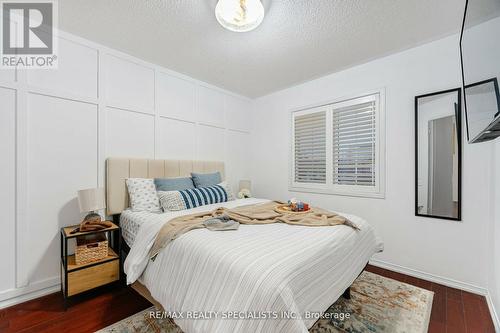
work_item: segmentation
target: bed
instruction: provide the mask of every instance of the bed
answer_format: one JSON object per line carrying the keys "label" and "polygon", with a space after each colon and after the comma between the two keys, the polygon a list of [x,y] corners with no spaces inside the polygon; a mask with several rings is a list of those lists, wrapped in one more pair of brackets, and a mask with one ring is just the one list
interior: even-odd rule
{"label": "bed", "polygon": [[259,198],[243,199],[176,212],[157,213],[135,212],[128,210],[127,193],[124,179],[131,177],[149,178],[185,176],[192,172],[205,172],[220,171],[224,176],[224,164],[220,162],[122,159],[112,158],[107,161],[107,194],[108,214],[116,216],[123,230],[123,237],[130,250],[124,263],[124,271],[127,276],[127,283],[173,317],[175,322],[185,333],[198,332],[307,332],[317,319],[316,315],[322,313],[341,296],[361,272],[373,254],[382,250],[383,245],[371,226],[361,218],[352,215],[342,214],[358,226],[359,232],[347,226],[321,227],[294,226],[281,223],[265,225],[241,225],[238,230],[219,232],[202,229],[192,230],[175,240],[159,253],[155,260],[151,261],[148,254],[156,235],[163,225],[173,218],[184,214],[207,211],[222,206],[229,208],[268,201]]}

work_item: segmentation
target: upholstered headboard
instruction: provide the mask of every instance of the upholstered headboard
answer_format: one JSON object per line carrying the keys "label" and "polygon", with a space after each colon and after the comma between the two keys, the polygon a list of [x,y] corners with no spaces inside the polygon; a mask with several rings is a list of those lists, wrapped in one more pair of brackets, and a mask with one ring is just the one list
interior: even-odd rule
{"label": "upholstered headboard", "polygon": [[224,179],[224,162],[210,161],[172,160],[137,159],[125,158],[108,158],[106,162],[106,193],[107,215],[119,214],[125,209],[129,207],[128,200],[128,193],[125,181],[126,178],[151,178],[174,177],[190,176],[190,172],[196,172],[205,173],[219,171]]}

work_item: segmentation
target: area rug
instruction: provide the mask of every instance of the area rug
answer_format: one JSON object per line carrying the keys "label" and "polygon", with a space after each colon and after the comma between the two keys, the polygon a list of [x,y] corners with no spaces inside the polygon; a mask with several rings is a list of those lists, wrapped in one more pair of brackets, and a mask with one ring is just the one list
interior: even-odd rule
{"label": "area rug", "polygon": [[[365,271],[356,280],[351,287],[351,299],[348,300],[342,297],[327,310],[321,319],[317,321],[309,331],[313,333],[335,333],[339,332],[360,333],[376,333],[380,332],[397,333],[414,333],[427,332],[432,305],[433,292]],[[154,306],[98,331],[98,333],[144,333],[148,332],[163,333],[183,333],[170,318],[157,319],[151,318],[150,313],[157,310]]]}

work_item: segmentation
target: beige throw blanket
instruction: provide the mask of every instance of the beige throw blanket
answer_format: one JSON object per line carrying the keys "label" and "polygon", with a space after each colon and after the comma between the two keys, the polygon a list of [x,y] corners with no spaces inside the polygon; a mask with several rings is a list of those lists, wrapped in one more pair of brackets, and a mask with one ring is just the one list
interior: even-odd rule
{"label": "beige throw blanket", "polygon": [[293,225],[312,226],[325,226],[346,225],[358,230],[360,229],[346,218],[337,214],[318,208],[312,207],[310,211],[301,214],[293,213],[279,213],[275,210],[277,206],[283,203],[275,201],[272,202],[242,206],[233,209],[219,208],[211,211],[181,216],[171,220],[161,228],[150,251],[150,257],[153,261],[157,254],[173,240],[183,234],[189,231],[200,228],[204,228],[203,222],[208,219],[224,215],[242,224],[259,224],[284,223]]}

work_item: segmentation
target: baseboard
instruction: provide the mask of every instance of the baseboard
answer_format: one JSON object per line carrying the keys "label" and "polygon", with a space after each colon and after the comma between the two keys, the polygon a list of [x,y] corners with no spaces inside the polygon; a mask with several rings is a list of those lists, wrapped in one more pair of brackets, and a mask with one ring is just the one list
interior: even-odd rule
{"label": "baseboard", "polygon": [[56,292],[60,290],[60,281],[59,277],[55,277],[33,283],[21,288],[17,288],[4,291],[0,292],[0,309],[24,302],[50,294]]}
{"label": "baseboard", "polygon": [[467,283],[448,278],[443,277],[398,265],[375,259],[371,259],[369,263],[374,266],[390,270],[418,278],[437,283],[450,287],[485,296],[488,294],[488,290],[486,288],[480,287]]}
{"label": "baseboard", "polygon": [[495,330],[496,332],[500,332],[500,319],[496,310],[490,293],[488,292],[486,296],[485,295],[489,309],[493,322],[495,326]]}

